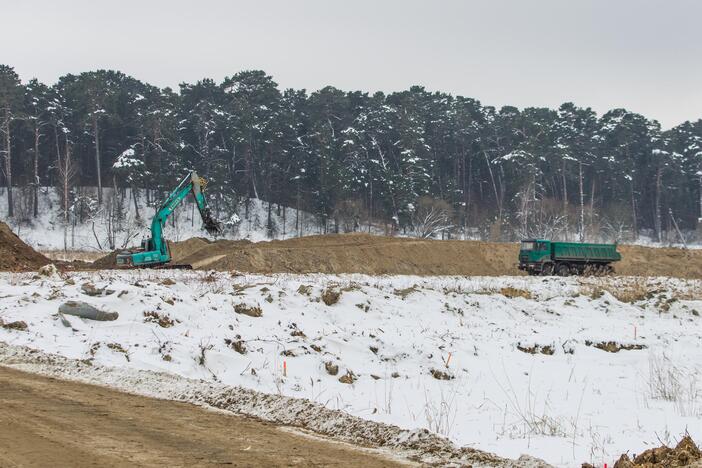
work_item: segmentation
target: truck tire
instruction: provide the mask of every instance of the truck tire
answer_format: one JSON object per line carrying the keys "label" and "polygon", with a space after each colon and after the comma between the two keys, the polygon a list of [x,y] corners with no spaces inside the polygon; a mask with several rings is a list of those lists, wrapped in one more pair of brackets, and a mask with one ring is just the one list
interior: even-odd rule
{"label": "truck tire", "polygon": [[552,276],[554,273],[554,266],[552,263],[548,263],[543,265],[541,273],[542,276]]}
{"label": "truck tire", "polygon": [[570,274],[570,268],[568,264],[562,263],[563,264],[559,264],[556,268],[556,274],[559,276],[563,276],[563,277],[571,275]]}

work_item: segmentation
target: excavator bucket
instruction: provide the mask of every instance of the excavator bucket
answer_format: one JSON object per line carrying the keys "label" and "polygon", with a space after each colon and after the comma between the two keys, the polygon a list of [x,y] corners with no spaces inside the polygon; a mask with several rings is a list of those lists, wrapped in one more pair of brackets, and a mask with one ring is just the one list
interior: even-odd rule
{"label": "excavator bucket", "polygon": [[207,232],[212,235],[217,235],[222,233],[223,229],[222,223],[217,220],[212,216],[209,208],[204,208],[201,213],[203,224]]}

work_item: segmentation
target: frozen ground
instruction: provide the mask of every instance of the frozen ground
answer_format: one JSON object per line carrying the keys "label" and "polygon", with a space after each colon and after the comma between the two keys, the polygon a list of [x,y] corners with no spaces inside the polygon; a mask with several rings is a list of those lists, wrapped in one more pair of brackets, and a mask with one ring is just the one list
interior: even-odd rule
{"label": "frozen ground", "polygon": [[[360,275],[231,275],[227,273],[156,271],[106,272],[73,273],[69,278],[48,278],[25,274],[0,273],[0,341],[106,366],[135,370],[156,371],[310,401],[371,421],[394,424],[406,429],[427,428],[459,444],[513,458],[527,453],[558,466],[610,463],[622,453],[673,442],[687,430],[697,440],[702,434],[702,359],[702,282],[657,278],[548,278],[372,277]],[[56,314],[59,305],[69,299],[85,301],[107,311],[120,312],[116,321],[98,322]],[[87,296],[80,288],[86,281],[112,292],[103,296]]]}

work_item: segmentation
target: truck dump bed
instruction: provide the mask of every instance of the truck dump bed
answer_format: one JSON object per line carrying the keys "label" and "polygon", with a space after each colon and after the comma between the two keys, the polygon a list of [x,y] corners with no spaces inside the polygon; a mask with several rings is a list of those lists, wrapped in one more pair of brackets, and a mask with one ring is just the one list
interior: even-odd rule
{"label": "truck dump bed", "polygon": [[616,250],[616,244],[591,244],[579,243],[557,242],[552,242],[553,256],[553,260],[587,261],[610,262],[621,260],[621,256]]}

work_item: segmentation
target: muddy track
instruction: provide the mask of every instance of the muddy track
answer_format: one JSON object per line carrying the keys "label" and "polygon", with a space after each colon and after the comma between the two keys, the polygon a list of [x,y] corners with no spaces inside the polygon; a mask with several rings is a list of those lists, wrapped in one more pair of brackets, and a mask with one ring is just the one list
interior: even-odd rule
{"label": "muddy track", "polygon": [[189,404],[129,395],[101,387],[49,378],[0,367],[0,467],[70,466],[78,468],[92,466],[249,466],[347,466],[390,467],[403,465],[374,453],[348,445],[297,434],[272,424],[244,417],[211,411]]}

